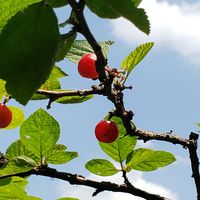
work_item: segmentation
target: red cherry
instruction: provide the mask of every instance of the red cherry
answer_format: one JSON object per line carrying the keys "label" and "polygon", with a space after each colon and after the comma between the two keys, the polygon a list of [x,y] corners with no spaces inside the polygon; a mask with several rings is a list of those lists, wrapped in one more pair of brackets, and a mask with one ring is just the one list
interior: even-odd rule
{"label": "red cherry", "polygon": [[87,78],[96,79],[98,78],[98,74],[96,70],[96,65],[95,63],[97,59],[96,55],[94,53],[91,53],[87,54],[83,56],[82,57],[79,61],[78,66],[78,71],[81,76]]}
{"label": "red cherry", "polygon": [[106,120],[103,120],[101,121],[96,125],[95,130],[95,134],[97,139],[101,142],[107,143],[111,143],[113,142],[117,139],[119,131],[118,130],[117,124],[114,122]]}
{"label": "red cherry", "polygon": [[10,109],[8,109],[6,105],[2,103],[1,105],[0,103],[0,128],[4,128],[8,126],[12,120],[12,111],[11,113]]}

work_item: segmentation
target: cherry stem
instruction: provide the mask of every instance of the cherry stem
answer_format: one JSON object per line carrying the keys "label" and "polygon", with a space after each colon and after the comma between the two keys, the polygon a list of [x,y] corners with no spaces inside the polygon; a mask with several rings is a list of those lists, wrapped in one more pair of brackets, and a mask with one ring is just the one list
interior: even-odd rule
{"label": "cherry stem", "polygon": [[6,96],[4,99],[2,104],[4,104],[4,105],[12,98],[10,96]]}

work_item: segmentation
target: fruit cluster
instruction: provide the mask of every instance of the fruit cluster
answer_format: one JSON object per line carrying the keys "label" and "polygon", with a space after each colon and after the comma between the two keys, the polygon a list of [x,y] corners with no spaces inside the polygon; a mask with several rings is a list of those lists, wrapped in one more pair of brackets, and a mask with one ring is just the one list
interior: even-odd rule
{"label": "fruit cluster", "polygon": [[[95,134],[97,139],[101,142],[107,143],[111,143],[115,141],[117,139],[119,131],[116,123],[108,120],[102,120],[96,125],[95,130]],[[94,53],[90,53],[83,56],[82,57],[79,61],[78,66],[78,71],[81,76],[87,78],[93,79],[97,79],[99,75],[98,74],[96,70],[96,62],[97,58],[95,54]],[[109,67],[107,66],[106,65],[105,69],[107,72],[111,72]]]}

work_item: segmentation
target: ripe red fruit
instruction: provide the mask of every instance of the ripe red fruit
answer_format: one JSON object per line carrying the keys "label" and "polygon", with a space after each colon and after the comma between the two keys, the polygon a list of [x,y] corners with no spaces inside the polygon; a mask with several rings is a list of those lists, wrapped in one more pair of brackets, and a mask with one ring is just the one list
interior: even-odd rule
{"label": "ripe red fruit", "polygon": [[1,105],[0,103],[0,128],[4,128],[8,126],[12,120],[12,113],[9,108],[8,109],[6,105],[2,103]]}
{"label": "ripe red fruit", "polygon": [[96,55],[94,53],[91,53],[87,54],[83,56],[82,57],[79,61],[78,66],[78,71],[81,76],[87,78],[96,79],[98,78],[98,74],[96,70],[96,65],[95,63],[97,59]]}
{"label": "ripe red fruit", "polygon": [[103,120],[101,121],[96,125],[95,130],[95,134],[97,139],[101,142],[107,143],[111,143],[113,142],[117,139],[119,131],[118,130],[117,124],[114,122],[106,120]]}

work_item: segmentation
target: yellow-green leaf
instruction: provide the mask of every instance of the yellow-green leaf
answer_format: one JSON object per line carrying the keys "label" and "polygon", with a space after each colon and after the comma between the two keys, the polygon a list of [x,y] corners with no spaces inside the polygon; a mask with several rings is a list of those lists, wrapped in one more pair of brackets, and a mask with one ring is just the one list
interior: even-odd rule
{"label": "yellow-green leaf", "polygon": [[122,137],[126,134],[126,130],[120,117],[112,117],[111,120],[117,124],[119,131],[119,137],[114,142],[110,143],[105,143],[99,142],[99,144],[102,150],[109,156],[114,160],[120,163],[121,163],[126,159],[128,155],[134,148],[137,142],[137,141],[136,137],[132,137],[128,135],[124,137]]}
{"label": "yellow-green leaf", "polygon": [[85,96],[68,96],[62,97],[56,100],[55,102],[63,104],[68,104],[81,103],[91,99],[92,97],[93,99],[93,95],[89,95]]}
{"label": "yellow-green leaf", "polygon": [[8,95],[5,87],[6,81],[5,81],[1,79],[0,80],[0,99],[1,101],[3,97]]}
{"label": "yellow-green leaf", "polygon": [[12,106],[8,106],[9,110],[10,109],[12,113],[12,120],[10,124],[5,128],[3,129],[12,129],[16,128],[22,124],[24,120],[24,114],[23,110],[20,109],[20,108]]}
{"label": "yellow-green leaf", "polygon": [[78,157],[78,153],[77,152],[73,152],[67,151],[66,150],[67,147],[61,144],[56,144],[53,149],[53,150],[49,152],[49,153],[46,157],[46,163],[57,164],[64,164],[68,162],[77,157]]}
{"label": "yellow-green leaf", "polygon": [[121,69],[122,68],[127,70],[127,75],[126,79],[128,76],[135,67],[135,66],[141,62],[141,61],[147,54],[153,46],[154,44],[153,42],[149,42],[149,43],[142,44],[140,45],[127,56],[124,60],[121,65]]}

